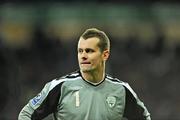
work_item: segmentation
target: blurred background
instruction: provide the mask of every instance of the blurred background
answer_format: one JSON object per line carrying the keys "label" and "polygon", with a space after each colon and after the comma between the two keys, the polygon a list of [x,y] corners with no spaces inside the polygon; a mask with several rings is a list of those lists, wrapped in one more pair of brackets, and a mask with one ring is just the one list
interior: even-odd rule
{"label": "blurred background", "polygon": [[[89,1],[77,0],[53,0],[50,2],[47,0],[1,0],[0,3],[0,86],[0,120],[16,120],[19,113],[23,106],[42,89],[46,82],[74,71],[78,69],[77,55],[76,51],[77,43],[79,37],[85,29],[92,27],[96,27],[106,32],[111,41],[111,55],[107,65],[107,72],[112,75],[124,81],[128,82],[141,99],[145,104],[150,112],[153,120],[180,120],[180,97],[179,93],[180,89],[180,15],[180,5],[178,1],[168,0],[149,0],[145,1],[141,0],[93,0]],[[53,120],[50,116],[47,120]]]}

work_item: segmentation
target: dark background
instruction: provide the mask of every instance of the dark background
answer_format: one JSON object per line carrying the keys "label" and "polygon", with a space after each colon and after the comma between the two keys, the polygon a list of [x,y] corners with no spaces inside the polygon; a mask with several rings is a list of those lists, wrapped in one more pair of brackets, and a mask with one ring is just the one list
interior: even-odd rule
{"label": "dark background", "polygon": [[[180,120],[180,97],[179,93],[180,87],[180,61],[180,5],[178,0],[117,0],[93,0],[89,1],[77,0],[54,0],[50,1],[46,0],[1,0],[0,3],[0,86],[0,120],[16,120],[19,113],[23,106],[42,89],[46,82],[74,71],[78,69],[77,55],[76,51],[77,43],[79,37],[85,29],[92,27],[96,27],[106,32],[111,41],[111,55],[107,65],[107,72],[116,77],[124,81],[129,83],[147,107],[152,116],[153,120]],[[47,120],[51,120],[50,116]]]}

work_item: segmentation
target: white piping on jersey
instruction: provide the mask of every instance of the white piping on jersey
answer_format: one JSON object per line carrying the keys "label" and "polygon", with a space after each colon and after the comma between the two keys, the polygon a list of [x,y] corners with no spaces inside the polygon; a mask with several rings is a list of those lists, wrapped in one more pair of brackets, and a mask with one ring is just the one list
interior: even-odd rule
{"label": "white piping on jersey", "polygon": [[62,82],[64,81],[53,79],[55,80],[52,80],[50,84],[51,84],[49,90],[50,91],[57,85],[61,83]]}
{"label": "white piping on jersey", "polygon": [[[119,79],[116,78],[113,78],[109,76],[106,76],[107,77],[107,81],[111,82],[111,83],[114,83],[114,84],[120,84],[124,86],[132,93],[133,95],[137,99],[138,98],[135,92],[133,90],[129,85],[127,82],[119,81]],[[109,79],[114,79],[114,80],[117,80],[117,82],[116,81],[109,80]],[[108,78],[110,78],[108,79]],[[118,81],[119,81],[119,82]]]}
{"label": "white piping on jersey", "polygon": [[[58,80],[56,79],[53,80],[49,83],[51,84],[49,90],[50,91],[56,86],[61,83],[67,81],[73,81],[77,79],[75,78],[73,79],[63,78]],[[79,75],[77,78],[80,77]]]}
{"label": "white piping on jersey", "polygon": [[117,81],[114,81],[113,81],[109,79],[113,79],[115,78],[113,78],[109,76],[105,76],[108,78],[106,80],[112,83],[116,84],[120,84],[127,88],[132,94],[135,98],[138,105],[142,107],[144,110],[143,114],[144,114],[145,117],[146,115],[147,119],[150,115],[150,113],[148,112],[146,107],[145,107],[143,102],[141,102],[137,95],[134,91],[129,85],[128,83],[121,81],[119,83],[117,78],[116,77],[115,80],[117,79]]}
{"label": "white piping on jersey", "polygon": [[145,115],[149,120],[150,113],[148,112],[146,107],[145,107],[143,102],[141,101],[140,100],[137,95],[129,85],[128,83],[122,82],[121,84],[123,85],[132,93],[136,100],[137,104],[143,108],[144,110],[143,115],[144,113],[144,117]]}
{"label": "white piping on jersey", "polygon": [[78,73],[74,73],[70,74],[70,76],[78,76],[80,74]]}

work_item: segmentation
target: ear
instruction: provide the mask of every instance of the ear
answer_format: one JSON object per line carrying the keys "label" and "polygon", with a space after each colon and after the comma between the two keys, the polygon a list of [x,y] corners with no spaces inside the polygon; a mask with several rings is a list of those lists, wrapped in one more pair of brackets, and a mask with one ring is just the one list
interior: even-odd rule
{"label": "ear", "polygon": [[103,58],[105,61],[108,60],[110,53],[110,51],[109,50],[105,50],[104,52],[103,50]]}

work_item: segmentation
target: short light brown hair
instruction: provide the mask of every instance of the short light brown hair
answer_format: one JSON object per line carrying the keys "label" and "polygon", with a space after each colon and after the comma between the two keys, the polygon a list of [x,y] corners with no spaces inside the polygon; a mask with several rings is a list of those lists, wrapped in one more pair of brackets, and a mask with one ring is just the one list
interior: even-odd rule
{"label": "short light brown hair", "polygon": [[98,28],[92,28],[88,29],[80,36],[85,40],[89,38],[95,37],[99,38],[99,40],[98,47],[99,47],[101,52],[103,52],[105,50],[110,50],[110,41],[106,34],[102,31],[97,29]]}

